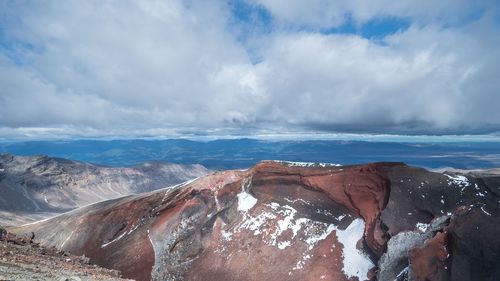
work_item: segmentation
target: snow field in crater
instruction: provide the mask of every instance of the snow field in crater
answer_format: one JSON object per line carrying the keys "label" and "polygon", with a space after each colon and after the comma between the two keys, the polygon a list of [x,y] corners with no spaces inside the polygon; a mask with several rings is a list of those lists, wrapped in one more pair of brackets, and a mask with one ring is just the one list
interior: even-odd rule
{"label": "snow field in crater", "polygon": [[[307,218],[299,217],[297,210],[288,205],[281,205],[274,202],[269,204],[263,204],[271,210],[269,211],[262,211],[256,215],[251,215],[249,211],[256,205],[257,199],[244,190],[237,195],[238,199],[238,209],[244,217],[241,223],[233,228],[233,232],[241,232],[243,229],[249,231],[254,235],[258,235],[262,236],[262,241],[268,245],[276,247],[281,250],[285,249],[292,246],[296,237],[300,233],[308,247],[302,258],[298,260],[296,264],[288,274],[292,274],[292,271],[302,269],[311,258],[313,256],[312,251],[317,243],[324,240],[334,232],[338,241],[343,245],[342,255],[343,259],[343,272],[348,277],[356,277],[360,280],[366,280],[368,272],[374,265],[367,255],[355,247],[362,238],[364,233],[365,223],[361,218],[354,219],[349,226],[344,230],[338,229],[337,225],[312,220]],[[232,239],[232,235],[224,231],[223,239],[229,241]],[[343,215],[336,219],[340,220],[343,219]]]}

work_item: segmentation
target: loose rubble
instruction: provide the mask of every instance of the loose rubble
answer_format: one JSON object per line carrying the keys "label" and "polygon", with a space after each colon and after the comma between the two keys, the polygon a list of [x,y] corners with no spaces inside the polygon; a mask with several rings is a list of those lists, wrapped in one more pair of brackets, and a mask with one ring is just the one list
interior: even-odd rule
{"label": "loose rubble", "polygon": [[17,235],[7,232],[4,228],[0,227],[0,280],[11,280],[15,281],[36,280],[45,281],[54,280],[61,281],[65,280],[72,281],[86,281],[97,280],[108,281],[130,280],[120,278],[120,273],[115,270],[105,269],[96,265],[90,264],[89,258],[82,256],[75,256],[52,247],[45,248],[33,242],[34,234]]}

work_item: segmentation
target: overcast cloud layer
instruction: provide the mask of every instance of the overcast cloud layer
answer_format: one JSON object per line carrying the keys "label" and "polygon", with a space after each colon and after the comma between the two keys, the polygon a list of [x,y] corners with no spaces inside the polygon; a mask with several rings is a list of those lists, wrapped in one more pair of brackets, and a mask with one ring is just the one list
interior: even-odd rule
{"label": "overcast cloud layer", "polygon": [[[239,134],[262,132],[277,133],[286,131],[443,134],[491,133],[500,131],[500,4],[496,1],[440,0],[432,1],[405,0],[401,1],[252,0],[228,1],[12,1],[0,0],[0,137],[57,135],[76,136],[200,134],[235,131]],[[375,24],[388,22],[393,31],[378,30]]]}

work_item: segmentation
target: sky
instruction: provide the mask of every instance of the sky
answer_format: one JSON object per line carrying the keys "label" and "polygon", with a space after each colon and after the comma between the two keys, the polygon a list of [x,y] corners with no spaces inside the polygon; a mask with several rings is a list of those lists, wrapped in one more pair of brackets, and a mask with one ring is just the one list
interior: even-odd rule
{"label": "sky", "polygon": [[320,134],[449,135],[500,135],[500,1],[443,0],[433,1],[409,0],[392,1],[386,0],[268,0],[70,1],[18,1],[0,0],[0,139],[60,137],[111,137],[238,135]]}

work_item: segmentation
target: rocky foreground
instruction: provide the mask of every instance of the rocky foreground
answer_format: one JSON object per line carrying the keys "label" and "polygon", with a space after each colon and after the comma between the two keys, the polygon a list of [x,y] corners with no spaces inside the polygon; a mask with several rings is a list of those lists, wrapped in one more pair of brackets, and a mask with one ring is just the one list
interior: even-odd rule
{"label": "rocky foreground", "polygon": [[120,278],[120,273],[115,270],[105,269],[89,263],[89,259],[84,256],[75,256],[66,252],[60,251],[54,248],[44,248],[33,242],[33,234],[17,236],[6,232],[0,227],[0,280],[17,280],[21,281],[32,280],[47,281],[51,280],[68,281],[89,281],[93,280],[112,281],[128,280]]}
{"label": "rocky foreground", "polygon": [[17,233],[34,233],[36,242],[44,246],[89,257],[91,262],[120,271],[124,277],[140,280],[328,280],[332,281],[375,280],[480,280],[489,281],[500,280],[500,176],[496,173],[464,173],[452,172],[436,173],[398,163],[380,163],[352,166],[265,161],[250,169],[220,172],[190,182],[156,191],[102,202],[77,209],[48,220],[11,229]]}

